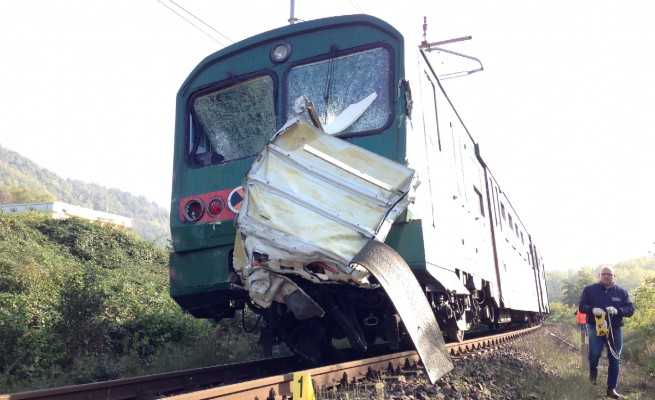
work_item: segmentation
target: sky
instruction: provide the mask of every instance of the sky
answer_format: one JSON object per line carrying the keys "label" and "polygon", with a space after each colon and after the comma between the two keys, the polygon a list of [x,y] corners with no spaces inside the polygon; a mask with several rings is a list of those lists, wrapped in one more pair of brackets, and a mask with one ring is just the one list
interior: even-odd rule
{"label": "sky", "polygon": [[[481,149],[481,153],[516,208],[551,269],[564,269],[615,262],[655,252],[655,188],[653,155],[655,147],[655,78],[653,74],[655,33],[648,18],[654,14],[648,2],[584,1],[429,1],[382,2],[370,0],[336,0],[328,2],[296,0],[296,17],[306,20],[341,14],[368,13],[390,22],[405,35],[406,47],[417,45],[421,39],[423,16],[427,16],[429,42],[472,34],[473,40],[447,47],[482,59],[484,72],[445,81],[444,86]],[[146,197],[168,208],[170,203],[175,96],[180,84],[199,61],[230,42],[214,33],[219,42],[202,33],[162,5],[170,0],[100,0],[18,1],[0,0],[0,145],[18,152],[61,176],[113,187]],[[289,0],[247,0],[241,1],[175,0],[234,42],[286,24],[289,17]]]}

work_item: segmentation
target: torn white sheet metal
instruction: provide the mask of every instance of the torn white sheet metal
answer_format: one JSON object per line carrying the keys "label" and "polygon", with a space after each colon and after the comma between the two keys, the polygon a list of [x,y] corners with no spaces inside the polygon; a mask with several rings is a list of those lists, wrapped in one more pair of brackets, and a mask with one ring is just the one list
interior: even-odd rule
{"label": "torn white sheet metal", "polygon": [[270,307],[273,301],[287,305],[297,319],[302,320],[314,317],[322,317],[326,314],[322,307],[301,289],[295,282],[284,276],[270,271],[258,265],[254,267],[249,263],[241,235],[238,231],[235,238],[233,257],[233,269],[244,278],[244,285],[252,301],[259,306],[265,308]]}
{"label": "torn white sheet metal", "polygon": [[[275,135],[254,163],[246,178],[244,201],[237,219],[238,229],[245,238],[244,245],[251,265],[260,264],[275,272],[299,274],[315,282],[339,281],[365,285],[368,272],[349,266],[353,257],[372,239],[383,241],[392,223],[407,206],[407,196],[413,175],[411,169],[343,140],[325,133],[302,120],[288,124]],[[264,254],[266,259],[254,262],[253,254]],[[321,263],[319,268],[306,268],[310,263]]]}
{"label": "torn white sheet metal", "polygon": [[442,335],[432,310],[422,289],[410,268],[399,254],[389,246],[376,241],[370,241],[353,260],[353,264],[363,267],[369,271],[380,283],[391,300],[414,344],[427,372],[429,379],[433,383],[452,369],[453,365],[447,354]]}
{"label": "torn white sheet metal", "polygon": [[360,118],[377,97],[377,93],[374,92],[359,102],[350,105],[333,121],[330,124],[323,127],[324,132],[331,135],[335,135],[344,131],[347,129]]}
{"label": "torn white sheet metal", "polygon": [[439,267],[431,264],[427,264],[427,272],[443,286],[447,290],[451,290],[458,294],[466,295],[470,295],[470,291],[465,287],[458,275],[454,272],[450,270]]}

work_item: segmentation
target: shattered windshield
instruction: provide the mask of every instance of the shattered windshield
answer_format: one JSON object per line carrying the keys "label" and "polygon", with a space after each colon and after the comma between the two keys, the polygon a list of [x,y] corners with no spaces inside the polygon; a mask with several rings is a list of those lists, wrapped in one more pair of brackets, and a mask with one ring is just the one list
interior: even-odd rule
{"label": "shattered windshield", "polygon": [[209,165],[237,159],[253,155],[259,152],[272,136],[275,130],[274,91],[274,86],[272,78],[266,75],[252,79],[196,97],[193,101],[192,108],[189,118],[189,157],[192,162],[199,165]]}
{"label": "shattered windshield", "polygon": [[308,97],[314,104],[322,124],[327,125],[334,121],[338,115],[351,104],[359,102],[375,92],[377,97],[361,116],[347,129],[343,131],[341,135],[374,130],[384,127],[391,114],[389,95],[390,57],[388,50],[380,47],[298,66],[291,69],[288,76],[287,106],[288,112],[287,118],[291,117],[293,112],[292,106],[297,98],[303,95]]}

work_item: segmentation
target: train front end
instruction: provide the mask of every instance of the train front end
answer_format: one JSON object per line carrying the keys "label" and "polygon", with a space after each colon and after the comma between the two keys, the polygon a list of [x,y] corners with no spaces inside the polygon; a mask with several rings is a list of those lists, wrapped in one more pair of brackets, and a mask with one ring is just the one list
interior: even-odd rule
{"label": "train front end", "polygon": [[264,33],[234,44],[209,56],[195,68],[179,90],[177,97],[171,211],[172,252],[170,266],[171,296],[186,310],[197,317],[219,319],[232,316],[235,310],[243,307],[244,292],[235,278],[232,265],[236,218],[243,199],[243,180],[256,157],[292,112],[293,100],[306,95],[314,106],[321,123],[327,125],[348,106],[375,92],[377,97],[363,116],[338,136],[391,160],[402,162],[405,157],[403,104],[395,99],[398,94],[398,83],[403,77],[403,37],[386,22],[367,16],[346,16],[323,19],[289,26]]}

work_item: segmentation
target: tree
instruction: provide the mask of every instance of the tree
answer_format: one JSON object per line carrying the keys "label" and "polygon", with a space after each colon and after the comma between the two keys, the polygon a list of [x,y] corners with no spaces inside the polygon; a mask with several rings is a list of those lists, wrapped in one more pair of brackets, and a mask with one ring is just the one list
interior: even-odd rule
{"label": "tree", "polygon": [[7,187],[0,187],[0,203],[18,203],[41,202],[48,202],[56,200],[53,195],[47,192],[42,192],[28,189],[28,188],[16,186],[11,186]]}
{"label": "tree", "polygon": [[569,305],[577,305],[584,287],[594,282],[594,276],[591,269],[581,269],[574,274],[570,274],[563,283],[562,288],[562,303]]}
{"label": "tree", "polygon": [[570,278],[563,282],[562,291],[562,303],[569,305],[574,305],[578,304],[581,292],[579,291],[576,282]]}

